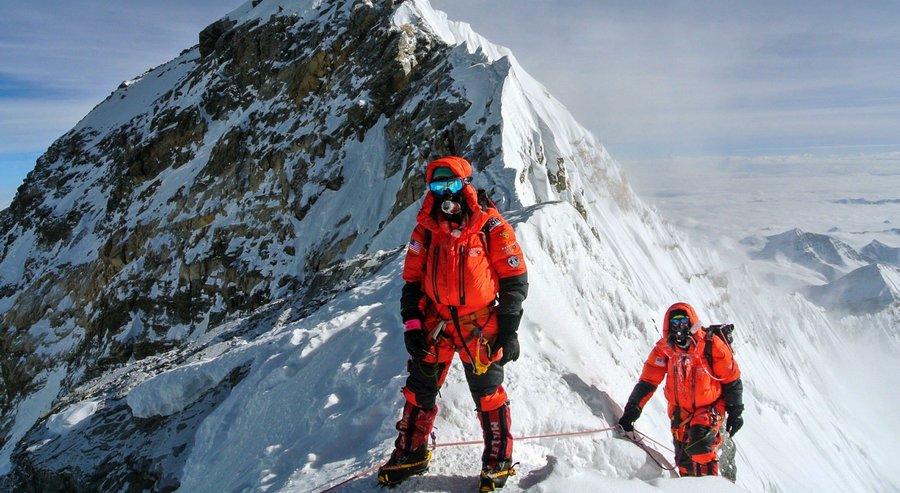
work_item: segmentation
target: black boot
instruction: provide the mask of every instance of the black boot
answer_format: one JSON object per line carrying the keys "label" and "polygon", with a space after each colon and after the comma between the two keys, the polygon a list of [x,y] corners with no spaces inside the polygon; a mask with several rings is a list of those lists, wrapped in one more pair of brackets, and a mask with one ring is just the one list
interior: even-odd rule
{"label": "black boot", "polygon": [[490,492],[504,487],[508,478],[516,474],[515,465],[509,460],[503,460],[492,466],[485,466],[482,470],[480,477],[480,492]]}
{"label": "black boot", "polygon": [[426,472],[433,453],[427,447],[427,443],[423,445],[408,455],[403,455],[395,450],[388,462],[381,466],[378,472],[378,483],[384,486],[394,486],[402,482],[412,476]]}

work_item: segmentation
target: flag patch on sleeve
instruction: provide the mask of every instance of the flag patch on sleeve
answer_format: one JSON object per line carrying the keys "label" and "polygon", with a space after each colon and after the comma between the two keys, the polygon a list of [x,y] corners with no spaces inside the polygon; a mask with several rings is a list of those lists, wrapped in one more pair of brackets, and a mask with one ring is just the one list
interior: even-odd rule
{"label": "flag patch on sleeve", "polygon": [[422,244],[419,241],[415,240],[411,240],[408,245],[408,250],[413,253],[415,254],[419,254],[420,253],[422,248]]}

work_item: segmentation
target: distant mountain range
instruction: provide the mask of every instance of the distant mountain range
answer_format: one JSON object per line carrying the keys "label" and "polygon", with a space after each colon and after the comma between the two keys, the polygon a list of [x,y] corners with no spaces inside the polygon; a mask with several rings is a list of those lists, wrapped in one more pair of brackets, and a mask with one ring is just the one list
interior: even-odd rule
{"label": "distant mountain range", "polygon": [[741,241],[746,245],[759,248],[751,253],[751,258],[785,264],[799,265],[821,275],[824,284],[807,286],[799,290],[812,301],[827,308],[851,314],[875,313],[900,304],[900,248],[890,246],[875,240],[858,251],[851,246],[829,235],[806,232],[796,228],[776,235],[767,236],[763,239],[748,237]]}

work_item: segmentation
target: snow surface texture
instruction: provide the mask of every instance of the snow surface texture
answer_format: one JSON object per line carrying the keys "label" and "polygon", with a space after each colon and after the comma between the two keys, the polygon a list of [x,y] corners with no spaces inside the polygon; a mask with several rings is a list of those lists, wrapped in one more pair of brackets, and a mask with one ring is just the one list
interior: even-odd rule
{"label": "snow surface texture", "polygon": [[[748,269],[728,270],[715,252],[697,248],[638,200],[605,150],[507,52],[473,33],[467,24],[452,23],[422,0],[404,2],[394,18],[397,27],[413,25],[459,47],[454,59],[454,86],[472,102],[471,128],[500,124],[502,159],[477,175],[477,183],[510,188],[505,216],[514,224],[530,269],[531,287],[520,332],[523,358],[507,367],[506,387],[512,399],[513,433],[517,436],[606,428],[615,417],[597,406],[593,388],[623,403],[634,384],[645,356],[659,335],[661,315],[670,303],[681,300],[693,303],[705,323],[732,322],[738,327],[736,349],[745,380],[746,425],[738,435],[738,485],[719,478],[670,479],[635,446],[602,433],[583,437],[521,441],[515,445],[519,471],[505,491],[686,491],[820,492],[825,491],[899,491],[900,477],[892,456],[900,428],[894,402],[884,397],[892,387],[889,378],[899,373],[897,329],[888,318],[868,316],[840,324],[802,297],[773,292]],[[395,437],[406,359],[398,310],[402,254],[395,254],[376,274],[301,320],[256,327],[245,337],[224,343],[203,334],[192,338],[204,347],[186,363],[126,387],[128,407],[137,418],[175,415],[240,367],[248,372],[202,420],[184,463],[179,491],[315,492],[386,459]],[[410,480],[395,491],[473,491],[479,466],[480,446],[440,447],[428,475]],[[479,430],[459,364],[454,365],[442,394],[436,430],[439,443],[480,439]],[[46,430],[59,437],[90,425],[103,405],[85,398],[48,417]],[[235,20],[267,19],[281,8],[303,17],[322,2],[264,1],[254,8],[248,3],[230,16]],[[368,252],[405,243],[418,204],[413,204],[367,244]],[[664,398],[658,394],[649,403],[637,427],[662,443],[670,443]],[[332,208],[384,211],[384,205],[358,201],[358,190],[348,188],[331,201],[320,200],[309,217],[327,217]],[[48,375],[46,388],[21,407],[21,423],[35,423],[48,408],[63,375]],[[156,194],[193,178],[192,164],[186,164]],[[372,475],[348,484],[338,491],[374,491]],[[84,120],[111,121],[114,111],[103,117],[106,102]],[[349,154],[349,171],[367,173],[362,160]],[[380,152],[367,137],[355,155]],[[868,328],[847,340],[846,328]],[[169,63],[172,71],[196,54]],[[390,179],[376,173],[366,180]],[[209,131],[216,139],[225,129]],[[288,307],[280,319],[291,320]]]}

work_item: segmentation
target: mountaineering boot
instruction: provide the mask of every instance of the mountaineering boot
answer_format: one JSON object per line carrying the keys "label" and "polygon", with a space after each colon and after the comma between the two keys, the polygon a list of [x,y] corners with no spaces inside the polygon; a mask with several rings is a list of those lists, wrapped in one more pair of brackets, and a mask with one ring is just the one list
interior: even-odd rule
{"label": "mountaineering boot", "polygon": [[503,460],[492,466],[485,466],[482,470],[480,476],[480,487],[479,492],[490,492],[504,487],[508,478],[516,474],[515,465],[509,460]]}
{"label": "mountaineering boot", "polygon": [[413,475],[424,473],[427,469],[432,453],[428,448],[427,440],[432,428],[437,412],[437,405],[427,410],[407,402],[404,407],[402,415],[396,426],[398,432],[398,436],[395,442],[395,449],[390,458],[378,471],[378,480],[381,485],[388,486],[396,485]]}
{"label": "mountaineering boot", "polygon": [[510,432],[511,422],[508,401],[497,408],[489,411],[481,411],[478,416],[481,422],[484,441],[484,451],[482,455],[482,471],[480,475],[480,492],[489,492],[504,486],[509,476],[515,475],[515,470],[511,460],[513,445],[513,438]]}
{"label": "mountaineering boot", "polygon": [[380,467],[378,473],[378,481],[381,486],[395,486],[412,476],[426,472],[432,455],[431,450],[427,448],[427,443],[407,455],[403,455],[400,451],[395,450],[388,462]]}

